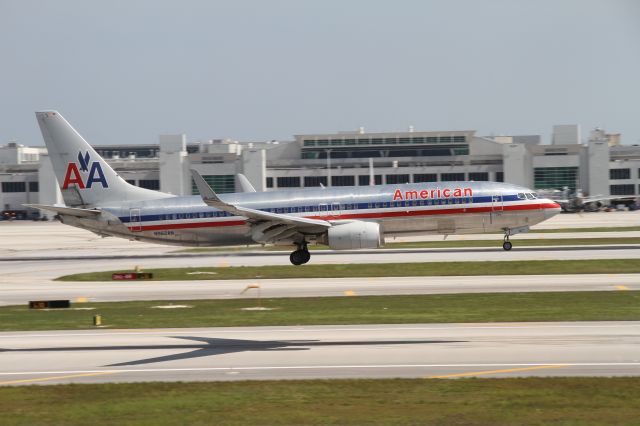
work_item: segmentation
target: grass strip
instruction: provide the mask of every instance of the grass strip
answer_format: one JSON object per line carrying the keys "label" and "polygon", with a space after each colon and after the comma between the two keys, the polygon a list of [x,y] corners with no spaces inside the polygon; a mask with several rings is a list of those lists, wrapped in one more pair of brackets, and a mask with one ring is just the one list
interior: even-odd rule
{"label": "grass strip", "polygon": [[594,232],[621,232],[636,231],[640,231],[640,226],[623,226],[619,227],[589,227],[581,228],[577,227],[573,228],[566,228],[544,229],[533,229],[529,232],[534,233],[571,233]]}
{"label": "grass strip", "polygon": [[[423,276],[460,276],[578,274],[640,273],[640,259],[603,259],[599,260],[543,260],[521,261],[484,261],[450,262],[398,263],[357,264],[309,264],[301,266],[283,265],[226,267],[204,267],[147,269],[144,271],[153,273],[153,280],[169,281],[191,280],[262,279],[306,278],[386,277]],[[83,273],[63,276],[56,279],[62,281],[110,281],[113,272],[132,272],[123,270]]]}
{"label": "grass strip", "polygon": [[258,305],[256,299],[204,300],[180,301],[178,304],[192,306],[184,309],[157,309],[152,306],[171,304],[166,301],[149,301],[90,303],[80,305],[95,310],[30,310],[25,306],[0,307],[0,331],[37,330],[91,329],[93,315],[101,313],[104,325],[113,328],[272,326],[346,324],[460,323],[479,322],[577,321],[640,320],[640,291],[596,291],[592,292],[553,292],[422,295],[286,298],[263,299],[260,305],[272,309],[265,311],[248,311],[242,309]]}
{"label": "grass strip", "polygon": [[70,425],[138,425],[208,425],[213,424],[236,425],[334,425],[430,424],[447,425],[627,425],[637,424],[640,414],[640,377],[597,378],[561,377],[546,378],[459,379],[455,380],[391,379],[217,382],[107,384],[6,387],[0,389],[0,410],[5,425],[61,424]]}
{"label": "grass strip", "polygon": [[[518,240],[514,238],[513,243],[518,247],[547,246],[569,246],[592,245],[619,245],[640,244],[640,237],[615,237],[613,238],[573,238],[551,239],[526,239]],[[453,240],[402,242],[392,242],[386,243],[383,249],[425,248],[459,248],[492,247],[500,248],[502,243],[501,237],[494,240]],[[174,251],[173,253],[190,253],[260,251],[290,251],[290,248],[279,246],[266,246],[255,245],[251,246],[229,247],[211,247],[182,249]],[[308,248],[313,251],[320,250],[328,250],[328,246],[313,245]]]}

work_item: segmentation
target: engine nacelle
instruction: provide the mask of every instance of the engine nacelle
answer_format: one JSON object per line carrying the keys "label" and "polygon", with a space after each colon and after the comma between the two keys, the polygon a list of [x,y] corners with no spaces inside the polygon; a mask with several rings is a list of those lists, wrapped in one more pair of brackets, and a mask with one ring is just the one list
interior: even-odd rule
{"label": "engine nacelle", "polygon": [[383,238],[380,225],[374,222],[355,221],[346,223],[335,225],[328,229],[327,233],[323,237],[321,242],[328,245],[331,249],[338,250],[360,249],[373,248],[380,248],[383,244]]}

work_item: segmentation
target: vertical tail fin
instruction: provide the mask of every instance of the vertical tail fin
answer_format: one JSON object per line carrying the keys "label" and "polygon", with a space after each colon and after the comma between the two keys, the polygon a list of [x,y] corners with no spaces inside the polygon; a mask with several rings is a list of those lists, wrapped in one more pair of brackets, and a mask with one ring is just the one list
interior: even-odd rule
{"label": "vertical tail fin", "polygon": [[115,201],[128,201],[163,198],[171,195],[137,187],[128,183],[117,174],[107,163],[57,111],[42,111],[35,113],[66,205],[76,207],[98,206]]}

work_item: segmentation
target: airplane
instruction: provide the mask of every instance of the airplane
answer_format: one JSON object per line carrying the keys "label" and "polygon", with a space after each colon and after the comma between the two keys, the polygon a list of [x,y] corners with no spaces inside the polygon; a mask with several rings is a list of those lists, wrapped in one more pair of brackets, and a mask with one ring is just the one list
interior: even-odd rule
{"label": "airplane", "polygon": [[568,187],[564,187],[563,190],[551,190],[539,191],[539,193],[543,193],[544,196],[558,203],[561,207],[563,211],[574,213],[575,212],[596,212],[607,206],[612,200],[632,199],[635,197],[613,196],[605,196],[601,195],[591,196],[586,196],[580,188],[572,192]]}
{"label": "airplane", "polygon": [[479,233],[504,232],[503,250],[511,250],[510,236],[528,231],[530,227],[560,213],[560,205],[548,199],[539,197],[530,189],[506,183],[488,182],[442,182],[331,188],[312,188],[257,192],[243,184],[244,192],[217,195],[196,170],[190,170],[200,196],[178,196],[142,188],[127,183],[108,164],[57,111],[41,111],[35,113],[66,205],[29,204],[28,206],[57,213],[62,223],[89,230],[103,236],[113,236],[142,241],[187,246],[227,246],[261,243],[293,246],[289,261],[294,265],[306,264],[311,257],[307,246],[312,243],[323,244],[335,250],[371,249],[383,247],[385,237],[409,235]]}

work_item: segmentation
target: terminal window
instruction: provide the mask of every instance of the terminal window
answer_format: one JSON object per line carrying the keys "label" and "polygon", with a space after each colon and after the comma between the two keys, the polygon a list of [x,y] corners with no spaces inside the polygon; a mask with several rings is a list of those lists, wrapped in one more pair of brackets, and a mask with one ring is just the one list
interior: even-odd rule
{"label": "terminal window", "polygon": [[160,188],[160,184],[159,180],[155,179],[143,179],[138,181],[138,186],[144,188],[154,190],[159,190]]}
{"label": "terminal window", "polygon": [[[217,193],[231,193],[235,192],[235,175],[204,175],[203,178],[212,189]],[[192,195],[198,195],[200,194],[197,188],[192,178]],[[142,186],[142,181],[140,181],[140,186]]]}
{"label": "terminal window", "polygon": [[24,182],[2,182],[2,192],[7,193],[11,193],[26,192],[26,183]]}
{"label": "terminal window", "polygon": [[273,177],[267,177],[266,180],[266,184],[267,188],[273,188]]}
{"label": "terminal window", "polygon": [[304,179],[304,186],[307,187],[319,187],[322,185],[327,186],[328,180],[327,181],[327,176],[305,176]]}
{"label": "terminal window", "polygon": [[277,177],[277,184],[278,188],[291,187],[300,187],[300,177]]}
{"label": "terminal window", "polygon": [[488,172],[470,172],[468,175],[468,179],[472,181],[488,181],[489,177]]}
{"label": "terminal window", "polygon": [[613,195],[635,195],[635,185],[633,184],[620,184],[618,185],[610,185],[610,194]]}
{"label": "terminal window", "polygon": [[33,181],[29,182],[29,192],[39,192],[39,182],[37,181]]}
{"label": "terminal window", "polygon": [[415,174],[413,175],[414,181],[414,183],[431,182],[437,182],[437,174],[435,173],[430,173],[428,174]]}
{"label": "terminal window", "polygon": [[578,167],[541,167],[537,168],[534,168],[534,185],[535,189],[563,189],[565,186],[572,190],[579,188]]}
{"label": "terminal window", "polygon": [[410,179],[410,175],[408,174],[392,174],[390,175],[386,175],[386,183],[389,184],[398,184],[409,183]]}
{"label": "terminal window", "polygon": [[355,184],[355,176],[332,176],[331,181],[331,185],[334,186],[354,186]]}
{"label": "terminal window", "polygon": [[445,182],[450,181],[463,181],[465,180],[464,173],[442,173],[441,176],[441,181]]}
{"label": "terminal window", "polygon": [[630,179],[630,169],[628,168],[624,168],[620,169],[609,169],[610,179],[614,180],[623,179]]}
{"label": "terminal window", "polygon": [[[370,183],[370,176],[368,175],[359,175],[358,178],[358,185],[361,186],[368,186]],[[382,175],[374,175],[374,184],[377,185],[381,185],[382,183]]]}

